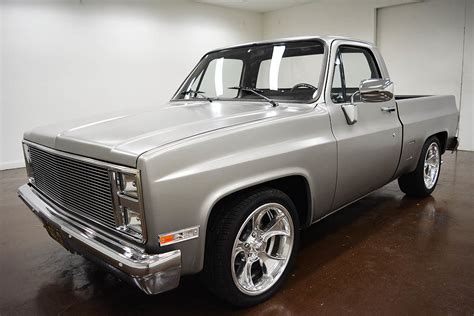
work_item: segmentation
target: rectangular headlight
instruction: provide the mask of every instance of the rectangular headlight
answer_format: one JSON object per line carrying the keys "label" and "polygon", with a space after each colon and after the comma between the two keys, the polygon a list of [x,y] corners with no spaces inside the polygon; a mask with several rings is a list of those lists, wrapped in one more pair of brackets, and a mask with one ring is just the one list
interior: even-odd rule
{"label": "rectangular headlight", "polygon": [[135,173],[120,170],[118,171],[112,171],[111,176],[113,180],[112,186],[113,188],[115,209],[117,225],[118,229],[142,240],[145,239],[144,215],[142,198],[141,193],[140,173],[138,171]]}
{"label": "rectangular headlight", "polygon": [[138,198],[137,178],[135,174],[132,174],[120,173],[120,188],[122,193],[126,195],[131,197]]}
{"label": "rectangular headlight", "polygon": [[141,234],[142,232],[142,223],[141,214],[133,209],[131,208],[125,207],[125,224],[127,228],[137,233]]}

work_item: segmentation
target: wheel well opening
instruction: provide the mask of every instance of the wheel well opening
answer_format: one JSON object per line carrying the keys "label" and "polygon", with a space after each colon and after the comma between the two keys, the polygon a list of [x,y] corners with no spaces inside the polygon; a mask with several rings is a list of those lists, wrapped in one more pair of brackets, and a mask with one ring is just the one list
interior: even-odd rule
{"label": "wheel well opening", "polygon": [[447,145],[447,141],[448,133],[444,131],[433,135],[433,136],[437,137],[440,142],[441,150],[441,154],[443,154],[446,150]]}
{"label": "wheel well opening", "polygon": [[214,219],[220,214],[216,210],[221,209],[221,206],[229,202],[232,202],[238,199],[243,195],[247,194],[259,188],[272,188],[280,190],[289,196],[295,205],[299,216],[299,220],[302,228],[308,227],[311,221],[310,217],[311,197],[308,181],[302,176],[288,176],[255,185],[238,191],[224,197],[215,204],[211,211],[208,222],[208,230],[213,228]]}

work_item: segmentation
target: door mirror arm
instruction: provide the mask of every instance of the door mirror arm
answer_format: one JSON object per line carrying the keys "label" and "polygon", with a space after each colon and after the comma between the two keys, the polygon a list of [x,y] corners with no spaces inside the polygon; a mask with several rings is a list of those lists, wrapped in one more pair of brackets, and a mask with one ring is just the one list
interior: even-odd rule
{"label": "door mirror arm", "polygon": [[345,116],[347,124],[349,125],[353,125],[357,122],[358,114],[357,106],[355,103],[355,97],[360,94],[360,90],[358,90],[351,95],[350,102],[349,104],[343,104],[341,107]]}
{"label": "door mirror arm", "polygon": [[359,90],[355,92],[351,95],[350,102],[351,104],[355,105],[355,98],[356,96],[361,94],[360,88]]}

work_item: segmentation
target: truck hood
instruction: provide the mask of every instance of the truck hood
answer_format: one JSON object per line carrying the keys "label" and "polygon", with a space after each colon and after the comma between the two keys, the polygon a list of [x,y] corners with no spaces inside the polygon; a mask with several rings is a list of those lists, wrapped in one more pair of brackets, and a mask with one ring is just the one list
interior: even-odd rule
{"label": "truck hood", "polygon": [[135,167],[138,157],[145,152],[162,146],[200,134],[212,132],[224,128],[261,120],[295,115],[309,110],[309,107],[303,105],[289,108],[283,105],[274,108],[261,102],[225,102],[215,101],[211,102],[171,102],[160,108],[147,109],[139,111],[135,110],[133,114],[125,114],[102,116],[60,123],[37,128],[25,133],[24,138],[29,141],[51,148],[70,153],[127,166]]}

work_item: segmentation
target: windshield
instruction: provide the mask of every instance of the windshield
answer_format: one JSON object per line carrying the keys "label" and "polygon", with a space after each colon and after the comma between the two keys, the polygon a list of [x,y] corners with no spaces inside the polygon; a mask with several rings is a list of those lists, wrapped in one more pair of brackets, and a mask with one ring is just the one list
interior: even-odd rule
{"label": "windshield", "polygon": [[321,71],[324,60],[324,45],[319,41],[313,40],[311,41],[303,41],[253,45],[229,49],[210,53],[203,58],[175,95],[173,100],[189,100],[206,99],[211,101],[216,99],[223,100],[237,100],[244,99],[266,101],[253,92],[256,92],[272,100],[301,102],[313,100],[317,96]]}

